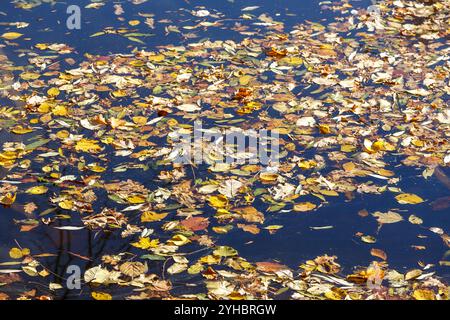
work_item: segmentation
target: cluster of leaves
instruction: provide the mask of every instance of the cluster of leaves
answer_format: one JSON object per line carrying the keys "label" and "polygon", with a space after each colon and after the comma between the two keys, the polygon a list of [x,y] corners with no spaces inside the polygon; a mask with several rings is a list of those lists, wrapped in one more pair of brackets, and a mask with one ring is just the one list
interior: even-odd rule
{"label": "cluster of leaves", "polygon": [[[425,273],[433,265],[427,264],[403,274],[389,268],[384,250],[370,247],[371,254],[381,260],[344,277],[336,257],[324,255],[303,263],[297,271],[275,261],[253,262],[239,255],[238,250],[220,243],[221,235],[240,230],[252,234],[280,232],[283,226],[268,223],[267,215],[313,212],[342,196],[349,201],[363,194],[394,198],[402,208],[427,202],[422,197],[399,187],[398,167],[422,168],[424,180],[450,163],[450,114],[446,99],[450,93],[448,49],[442,41],[448,36],[449,0],[427,4],[405,1],[384,1],[376,15],[362,9],[351,15],[347,1],[333,6],[343,17],[325,26],[310,22],[298,25],[286,35],[282,24],[264,15],[256,17],[249,14],[254,8],[244,8],[244,20],[256,19],[267,31],[239,41],[202,41],[183,46],[163,46],[157,51],[133,50],[130,54],[88,55],[77,66],[73,59],[63,57],[75,50],[66,44],[36,44],[26,67],[15,67],[2,55],[0,68],[8,73],[0,84],[7,99],[19,106],[0,109],[1,129],[23,140],[5,141],[0,154],[0,166],[7,172],[0,188],[0,203],[10,208],[22,207],[28,218],[15,221],[22,232],[32,232],[37,228],[54,228],[68,232],[78,232],[83,229],[115,234],[129,244],[127,251],[105,253],[98,263],[84,272],[83,284],[92,288],[93,299],[112,299],[113,287],[133,287],[127,299],[172,298],[172,282],[181,279],[204,284],[206,291],[182,294],[176,297],[203,299],[268,299],[288,292],[293,299],[448,299],[448,287],[431,272]],[[212,144],[204,144],[206,167],[175,163],[177,137],[193,132],[193,120],[207,120],[215,131],[231,126],[238,130],[263,128],[279,132],[282,146],[278,165],[270,167],[254,164],[220,164],[223,155],[246,159],[255,155],[255,149],[236,155],[230,145],[219,151]],[[10,252],[11,261],[2,264],[21,266],[16,269],[0,269],[0,283],[22,282],[18,273],[46,279],[50,273],[40,259],[53,256],[15,247]],[[380,227],[372,234],[356,233],[357,240],[372,245],[378,241],[375,236],[381,226],[405,221],[403,210],[386,208],[385,212],[360,212],[361,216],[372,216]],[[431,234],[437,234],[449,247],[449,237],[444,229],[425,225],[423,218],[411,213],[406,220]],[[106,29],[91,36],[96,37],[114,33],[141,44],[149,34]],[[23,33],[7,32],[1,36],[7,44],[21,41]],[[27,291],[18,298],[52,298],[35,291]],[[197,17],[216,17],[202,8],[191,14]],[[185,30],[218,26],[216,22],[200,23]],[[50,281],[49,290],[58,292],[62,285]],[[147,27],[154,26],[153,17],[143,14]],[[140,20],[130,20],[128,26],[140,26]],[[236,30],[248,35],[249,31],[236,26]],[[182,32],[169,26],[167,32]],[[10,81],[11,73],[21,80]],[[69,67],[62,69],[61,57]],[[115,6],[117,16],[124,10]],[[158,261],[165,261],[160,268],[156,268]]]}

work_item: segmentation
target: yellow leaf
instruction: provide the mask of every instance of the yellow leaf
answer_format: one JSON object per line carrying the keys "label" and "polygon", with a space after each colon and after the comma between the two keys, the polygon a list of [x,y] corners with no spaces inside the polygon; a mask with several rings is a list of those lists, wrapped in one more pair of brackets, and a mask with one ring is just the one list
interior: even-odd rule
{"label": "yellow leaf", "polygon": [[305,202],[301,203],[295,204],[293,208],[295,212],[296,211],[303,212],[310,211],[316,208],[316,205],[310,202]]}
{"label": "yellow leaf", "polygon": [[70,210],[73,208],[73,201],[69,200],[66,199],[66,200],[61,201],[58,203],[59,207],[63,209]]}
{"label": "yellow leaf", "polygon": [[352,152],[356,150],[356,146],[352,145],[341,145],[341,151],[344,152]]}
{"label": "yellow leaf", "polygon": [[50,111],[50,104],[46,102],[44,102],[40,104],[37,110],[37,111],[41,113],[45,113]]}
{"label": "yellow leaf", "polygon": [[150,240],[150,238],[148,237],[141,237],[138,242],[135,242],[131,243],[132,246],[146,250],[146,249],[155,248],[158,246],[159,242],[159,240],[158,239]]}
{"label": "yellow leaf", "polygon": [[221,260],[219,256],[209,255],[205,256],[204,256],[201,258],[199,260],[200,263],[211,264],[218,264]]}
{"label": "yellow leaf", "polygon": [[53,107],[52,113],[57,116],[67,116],[68,112],[65,106],[64,106],[59,105],[54,108]]}
{"label": "yellow leaf", "polygon": [[287,63],[287,64],[297,66],[303,64],[303,59],[299,57],[295,56],[290,56],[292,57],[286,57],[281,60]]}
{"label": "yellow leaf", "polygon": [[420,197],[414,194],[406,193],[398,195],[394,198],[401,204],[418,204],[424,202],[424,200]]}
{"label": "yellow leaf", "polygon": [[330,126],[326,124],[323,124],[319,125],[319,130],[321,134],[330,134],[331,132]]}
{"label": "yellow leaf", "polygon": [[339,195],[336,191],[332,190],[319,190],[320,193],[327,196],[339,196]]}
{"label": "yellow leaf", "polygon": [[435,295],[433,291],[432,290],[422,289],[415,289],[413,293],[413,297],[417,300],[435,300]]}
{"label": "yellow leaf", "polygon": [[424,146],[424,142],[420,140],[416,139],[414,139],[410,142],[415,146],[418,147],[422,147]]}
{"label": "yellow leaf", "polygon": [[235,249],[231,247],[227,246],[219,246],[213,251],[213,255],[223,257],[227,257],[234,256],[238,255],[238,251]]}
{"label": "yellow leaf", "polygon": [[174,236],[169,240],[166,242],[171,245],[181,246],[186,244],[190,242],[190,241],[186,236],[179,234],[178,234]]}
{"label": "yellow leaf", "polygon": [[157,54],[159,55],[152,55],[147,58],[152,62],[162,62],[165,58],[166,57],[162,54]]}
{"label": "yellow leaf", "polygon": [[48,45],[44,43],[39,43],[35,45],[35,47],[41,50],[46,50],[48,47]]}
{"label": "yellow leaf", "polygon": [[0,204],[8,206],[14,203],[14,202],[16,198],[16,194],[7,193],[7,194],[1,197],[0,200]]}
{"label": "yellow leaf", "polygon": [[308,170],[313,168],[317,166],[317,163],[313,160],[305,160],[298,162],[299,169],[300,168],[304,170]]}
{"label": "yellow leaf", "polygon": [[26,190],[26,193],[37,195],[46,193],[48,190],[48,188],[44,186],[34,186],[36,187],[32,187]]}
{"label": "yellow leaf", "polygon": [[60,94],[60,90],[57,88],[51,88],[47,90],[47,94],[52,97],[55,97],[59,95]]}
{"label": "yellow leaf", "polygon": [[143,197],[138,195],[135,195],[127,197],[127,201],[132,204],[136,204],[145,203],[146,201],[147,200]]}
{"label": "yellow leaf", "polygon": [[378,140],[374,142],[371,147],[373,149],[371,150],[377,151],[381,151],[385,150],[385,145],[384,141],[380,140]]}
{"label": "yellow leaf", "polygon": [[218,208],[223,208],[227,206],[228,204],[228,200],[226,196],[222,195],[219,195],[215,196],[210,196],[208,199],[209,204],[213,207]]}
{"label": "yellow leaf", "polygon": [[77,151],[92,152],[97,152],[101,150],[101,147],[98,145],[96,140],[86,139],[82,138],[84,139],[79,140],[75,146],[75,150]]}
{"label": "yellow leaf", "polygon": [[26,134],[34,131],[32,130],[34,129],[29,128],[25,128],[21,126],[17,126],[15,127],[10,131],[16,134]]}
{"label": "yellow leaf", "polygon": [[25,72],[20,75],[20,76],[22,79],[26,81],[31,80],[35,80],[39,78],[40,76],[40,74],[38,73],[29,72]]}
{"label": "yellow leaf", "polygon": [[145,125],[147,122],[147,118],[142,116],[136,116],[132,118],[133,122],[136,124],[141,125]]}
{"label": "yellow leaf", "polygon": [[324,293],[325,297],[331,300],[341,300],[346,297],[346,293],[344,290],[340,289],[333,289],[326,292]]}
{"label": "yellow leaf", "polygon": [[118,98],[127,96],[127,92],[124,90],[115,90],[117,91],[113,91],[112,94],[114,97]]}
{"label": "yellow leaf", "polygon": [[220,234],[224,234],[228,233],[231,229],[232,228],[219,226],[214,226],[216,227],[212,227],[212,230],[217,233]]}
{"label": "yellow leaf", "polygon": [[12,32],[6,32],[8,33],[3,33],[1,37],[8,40],[14,40],[22,36],[23,35],[22,33]]}
{"label": "yellow leaf", "polygon": [[405,280],[411,280],[416,278],[420,276],[423,272],[419,269],[414,269],[409,271],[408,271],[405,276]]}
{"label": "yellow leaf", "polygon": [[21,249],[15,247],[13,248],[9,251],[9,256],[14,259],[19,259],[23,257],[23,254]]}
{"label": "yellow leaf", "polygon": [[261,172],[260,174],[260,178],[262,182],[273,182],[277,181],[278,177],[278,175],[277,173],[269,172]]}
{"label": "yellow leaf", "polygon": [[349,172],[354,170],[355,168],[355,164],[352,162],[348,162],[344,164],[343,163],[343,167],[345,171]]}
{"label": "yellow leaf", "polygon": [[250,81],[252,78],[252,77],[248,75],[244,75],[240,77],[239,80],[240,85],[244,86],[248,85]]}
{"label": "yellow leaf", "polygon": [[141,218],[141,222],[150,222],[159,221],[165,218],[168,214],[169,213],[163,213],[159,214],[151,211],[146,211],[142,213]]}
{"label": "yellow leaf", "polygon": [[362,235],[361,239],[363,242],[368,243],[376,243],[376,239],[373,236],[367,235],[363,236]]}
{"label": "yellow leaf", "polygon": [[394,172],[389,170],[384,169],[380,169],[376,171],[374,171],[378,174],[382,176],[389,177],[394,176]]}
{"label": "yellow leaf", "polygon": [[91,294],[94,299],[97,300],[112,300],[112,296],[110,294],[102,292],[92,292]]}
{"label": "yellow leaf", "polygon": [[100,173],[106,171],[106,168],[103,167],[98,165],[99,164],[92,163],[94,164],[90,164],[86,166],[90,169],[88,170],[90,170],[94,172]]}
{"label": "yellow leaf", "polygon": [[128,22],[130,26],[136,26],[140,24],[140,21],[138,20],[131,20]]}
{"label": "yellow leaf", "polygon": [[204,266],[199,263],[197,263],[195,264],[190,266],[188,270],[188,273],[191,274],[197,274],[204,270]]}

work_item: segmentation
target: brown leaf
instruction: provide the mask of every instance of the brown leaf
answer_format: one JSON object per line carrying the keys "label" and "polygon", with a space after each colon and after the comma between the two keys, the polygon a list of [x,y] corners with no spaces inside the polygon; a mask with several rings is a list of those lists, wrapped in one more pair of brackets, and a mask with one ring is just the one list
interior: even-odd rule
{"label": "brown leaf", "polygon": [[36,203],[31,202],[24,205],[24,209],[25,213],[30,214],[34,212],[37,208],[38,207],[34,204]]}
{"label": "brown leaf", "polygon": [[140,275],[146,272],[147,270],[147,266],[140,262],[124,262],[120,267],[120,271],[124,274],[131,277],[135,277]]}
{"label": "brown leaf", "polygon": [[387,260],[387,255],[384,251],[380,249],[372,248],[370,252],[372,256],[373,256],[377,257],[383,260]]}
{"label": "brown leaf", "polygon": [[257,226],[258,225],[253,224],[249,225],[245,224],[237,224],[237,227],[240,228],[245,231],[254,234],[259,234],[260,230]]}
{"label": "brown leaf", "polygon": [[283,270],[289,269],[288,267],[279,263],[273,262],[257,262],[256,265],[257,270],[260,271],[269,273],[273,273]]}
{"label": "brown leaf", "polygon": [[208,218],[198,217],[192,217],[185,220],[181,221],[181,225],[187,229],[191,230],[192,231],[198,231],[203,230],[207,228],[209,224],[209,222]]}
{"label": "brown leaf", "polygon": [[264,215],[256,209],[254,207],[248,206],[247,207],[243,207],[239,208],[236,209],[236,212],[242,216],[242,218],[248,222],[264,223]]}
{"label": "brown leaf", "polygon": [[0,292],[0,300],[9,300],[9,296],[7,294]]}

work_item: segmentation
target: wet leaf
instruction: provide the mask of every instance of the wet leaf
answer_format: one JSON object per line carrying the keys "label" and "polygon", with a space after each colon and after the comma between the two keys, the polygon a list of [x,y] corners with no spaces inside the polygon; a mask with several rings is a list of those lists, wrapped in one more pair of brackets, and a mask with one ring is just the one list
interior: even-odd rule
{"label": "wet leaf", "polygon": [[410,280],[414,279],[418,277],[423,273],[422,271],[418,269],[413,269],[415,270],[410,270],[410,271],[406,273],[405,278],[405,280]]}
{"label": "wet leaf", "polygon": [[413,224],[422,224],[423,222],[424,221],[420,218],[414,215],[410,215],[408,219],[409,222]]}
{"label": "wet leaf", "polygon": [[375,218],[377,218],[378,223],[383,224],[388,224],[395,223],[399,222],[403,220],[403,217],[399,214],[395,212],[391,211],[385,213],[381,212],[376,212],[372,214]]}
{"label": "wet leaf", "polygon": [[112,296],[108,293],[102,292],[92,292],[91,295],[95,300],[112,300]]}
{"label": "wet leaf", "polygon": [[384,251],[380,249],[372,248],[370,252],[372,256],[378,257],[379,258],[383,260],[387,260],[387,256],[385,252]]}
{"label": "wet leaf", "polygon": [[34,186],[36,187],[32,187],[26,190],[26,192],[32,194],[36,195],[45,194],[48,190],[48,188],[44,186]]}
{"label": "wet leaf", "polygon": [[142,213],[141,218],[141,222],[145,223],[146,222],[151,222],[163,220],[168,214],[169,213],[163,213],[159,214],[151,211],[146,211]]}
{"label": "wet leaf", "polygon": [[146,272],[147,270],[147,266],[140,262],[126,262],[120,265],[120,272],[121,272],[125,275],[133,278],[138,276]]}
{"label": "wet leaf", "polygon": [[414,194],[406,193],[398,195],[394,198],[401,204],[418,204],[424,202],[424,200],[418,196]]}
{"label": "wet leaf", "polygon": [[294,204],[294,208],[293,206],[294,211],[304,212],[313,210],[314,209],[317,207],[316,205],[310,202],[302,202],[304,203],[300,203]]}
{"label": "wet leaf", "polygon": [[435,294],[432,290],[424,289],[415,289],[412,296],[417,300],[435,300]]}
{"label": "wet leaf", "polygon": [[216,256],[225,257],[236,256],[238,253],[234,248],[226,246],[218,246],[213,252],[214,255]]}
{"label": "wet leaf", "polygon": [[6,32],[8,33],[4,33],[0,36],[3,38],[9,40],[14,40],[21,37],[22,36],[24,35],[22,33],[14,32]]}
{"label": "wet leaf", "polygon": [[219,195],[215,196],[210,196],[208,199],[209,204],[213,207],[218,208],[223,208],[227,206],[228,204],[228,200],[226,196],[222,195]]}

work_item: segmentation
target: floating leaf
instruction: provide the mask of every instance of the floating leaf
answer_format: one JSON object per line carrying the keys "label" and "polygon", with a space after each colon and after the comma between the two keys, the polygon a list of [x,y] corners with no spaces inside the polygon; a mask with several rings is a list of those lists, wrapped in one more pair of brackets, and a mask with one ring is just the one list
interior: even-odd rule
{"label": "floating leaf", "polygon": [[435,294],[432,290],[426,289],[415,289],[412,296],[417,300],[435,300]]}
{"label": "floating leaf", "polygon": [[218,208],[223,208],[227,206],[228,204],[228,200],[226,196],[222,195],[217,195],[213,196],[210,196],[208,199],[209,204],[213,207]]}
{"label": "floating leaf", "polygon": [[15,247],[13,248],[9,251],[9,256],[14,259],[19,259],[23,257],[24,255],[21,249]]}
{"label": "floating leaf", "polygon": [[239,81],[240,85],[244,86],[248,85],[250,81],[252,78],[252,77],[248,75],[244,75],[239,78]]}
{"label": "floating leaf", "polygon": [[189,112],[193,112],[201,110],[201,109],[198,105],[194,104],[184,104],[176,106],[176,108],[182,111]]}
{"label": "floating leaf", "polygon": [[150,238],[148,237],[140,237],[139,241],[137,242],[132,242],[131,245],[135,247],[140,248],[145,250],[158,247],[159,241],[158,239],[150,240]]}
{"label": "floating leaf", "polygon": [[405,280],[411,280],[416,278],[420,276],[423,272],[419,269],[413,269],[415,270],[410,270],[410,271],[406,273],[405,278]]}
{"label": "floating leaf", "polygon": [[15,201],[16,197],[16,193],[12,194],[13,193],[8,193],[0,197],[0,204],[7,206],[8,206],[12,205]]}
{"label": "floating leaf", "polygon": [[8,33],[4,33],[0,36],[3,38],[9,40],[14,40],[22,36],[23,35],[22,33],[14,32],[6,32]]}
{"label": "floating leaf", "polygon": [[55,97],[59,95],[60,94],[60,90],[57,88],[51,88],[47,90],[47,94],[51,97]]}
{"label": "floating leaf", "polygon": [[314,209],[317,207],[316,205],[310,202],[304,202],[300,203],[294,204],[294,208],[293,206],[294,211],[304,212],[313,210]]}
{"label": "floating leaf", "polygon": [[73,205],[73,201],[67,199],[62,201],[61,201],[58,203],[59,207],[63,209],[70,210],[72,209],[74,204]]}
{"label": "floating leaf", "polygon": [[16,134],[23,135],[21,134],[26,134],[34,131],[33,130],[32,128],[25,128],[21,126],[17,126],[15,127],[10,131]]}
{"label": "floating leaf", "polygon": [[376,243],[376,238],[372,236],[368,235],[364,235],[366,236],[362,236],[361,239],[363,242],[373,244],[371,243]]}
{"label": "floating leaf", "polygon": [[146,272],[147,270],[147,266],[140,262],[125,262],[120,266],[119,270],[125,275],[133,278],[138,276]]}
{"label": "floating leaf", "polygon": [[95,153],[101,150],[101,148],[96,140],[86,139],[82,138],[84,139],[82,139],[76,143],[75,148],[76,151],[91,152]]}
{"label": "floating leaf", "polygon": [[108,293],[102,292],[92,292],[91,295],[95,300],[112,300],[112,296]]}
{"label": "floating leaf", "polygon": [[378,257],[379,258],[383,260],[385,260],[387,259],[387,255],[386,254],[383,250],[374,248],[372,248],[370,252],[372,256]]}
{"label": "floating leaf", "polygon": [[409,222],[413,224],[422,224],[423,222],[424,221],[420,218],[414,215],[410,215],[408,219]]}
{"label": "floating leaf", "polygon": [[424,202],[424,200],[420,197],[414,194],[409,193],[406,193],[398,195],[394,198],[401,204],[418,204]]}
{"label": "floating leaf", "polygon": [[403,220],[403,217],[399,214],[395,212],[391,211],[389,211],[385,213],[381,212],[376,212],[372,214],[373,216],[377,218],[378,223],[383,224],[389,224],[399,222]]}
{"label": "floating leaf", "polygon": [[234,248],[227,246],[218,246],[213,252],[213,253],[215,256],[226,257],[235,256],[239,253]]}
{"label": "floating leaf", "polygon": [[38,79],[41,75],[39,73],[29,72],[25,72],[20,75],[21,79],[26,80],[24,81],[34,80]]}
{"label": "floating leaf", "polygon": [[169,213],[160,213],[160,214],[150,211],[146,211],[142,213],[141,218],[141,222],[145,223],[146,222],[150,222],[159,221],[165,218],[168,214]]}
{"label": "floating leaf", "polygon": [[44,186],[34,186],[36,187],[32,187],[26,190],[26,193],[37,195],[43,194],[47,192],[48,190],[48,188]]}
{"label": "floating leaf", "polygon": [[174,236],[169,240],[168,239],[168,244],[172,244],[177,246],[181,246],[186,244],[190,242],[190,241],[186,236],[179,234],[178,234]]}

